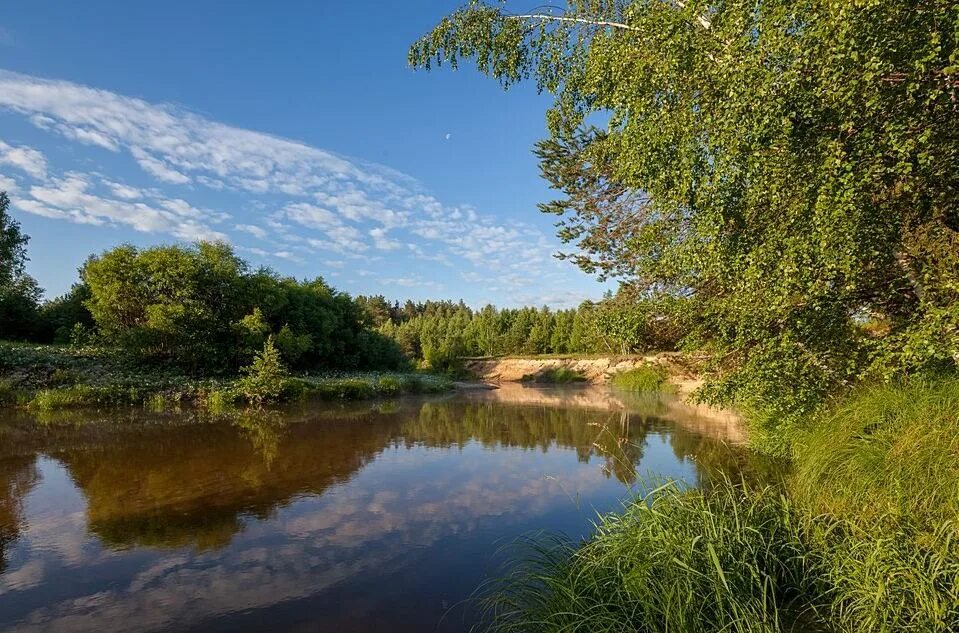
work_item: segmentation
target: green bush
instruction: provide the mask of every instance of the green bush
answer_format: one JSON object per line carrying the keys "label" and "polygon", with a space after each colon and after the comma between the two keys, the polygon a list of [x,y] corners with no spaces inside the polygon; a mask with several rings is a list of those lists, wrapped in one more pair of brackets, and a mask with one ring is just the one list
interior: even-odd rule
{"label": "green bush", "polygon": [[402,369],[407,362],[395,342],[364,327],[362,309],[347,295],[336,291],[319,278],[302,281],[282,277],[265,268],[254,271],[225,244],[202,242],[192,246],[159,246],[141,249],[126,244],[88,259],[81,272],[89,297],[82,302],[89,309],[103,343],[122,349],[135,361],[169,365],[197,374],[233,371],[252,357],[270,333],[286,364],[295,368]]}
{"label": "green bush", "polygon": [[285,382],[288,377],[288,371],[271,336],[266,341],[262,351],[257,354],[251,365],[240,369],[244,376],[237,383],[237,388],[250,403],[257,404],[278,400],[283,392]]}
{"label": "green bush", "polygon": [[660,366],[648,365],[613,375],[610,380],[610,384],[618,389],[633,392],[652,392],[664,390],[668,385],[668,376],[666,370]]}

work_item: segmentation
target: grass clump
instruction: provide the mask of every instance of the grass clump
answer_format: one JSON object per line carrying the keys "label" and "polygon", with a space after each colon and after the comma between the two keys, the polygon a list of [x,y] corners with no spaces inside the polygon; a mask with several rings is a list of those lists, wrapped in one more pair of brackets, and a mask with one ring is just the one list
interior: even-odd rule
{"label": "grass clump", "polygon": [[38,390],[28,404],[29,408],[41,411],[48,411],[82,407],[119,406],[139,404],[143,401],[143,395],[135,387],[126,388],[119,386],[107,386],[101,387],[86,385],[73,385],[75,386]]}
{"label": "grass clump", "polygon": [[535,374],[528,374],[522,377],[522,382],[544,384],[566,384],[586,382],[588,378],[581,372],[564,367],[557,368],[547,368]]}
{"label": "grass clump", "polygon": [[632,631],[647,633],[680,631],[687,633],[725,631],[741,633],[770,633],[788,630],[794,614],[783,608],[804,584],[807,571],[800,531],[787,500],[773,488],[752,490],[742,486],[726,485],[708,493],[669,484],[630,504],[624,514],[604,516],[593,539],[577,550],[567,546],[548,548],[539,544],[526,565],[496,588],[489,602],[494,630],[506,632],[543,633],[549,632],[588,633]]}
{"label": "grass clump", "polygon": [[668,375],[665,369],[659,366],[648,365],[615,374],[610,379],[610,384],[620,390],[632,392],[655,392],[665,390],[668,386]]}
{"label": "grass clump", "polygon": [[815,512],[851,520],[864,527],[881,520],[898,522],[904,520],[929,525],[959,518],[959,377],[930,381],[916,381],[903,385],[884,385],[861,389],[817,418],[806,433],[800,436],[796,448],[794,494]]}

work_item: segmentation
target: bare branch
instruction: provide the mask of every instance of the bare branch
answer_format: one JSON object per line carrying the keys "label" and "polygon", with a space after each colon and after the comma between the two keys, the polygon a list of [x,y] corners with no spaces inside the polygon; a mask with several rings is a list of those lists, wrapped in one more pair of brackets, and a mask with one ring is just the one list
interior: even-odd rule
{"label": "bare branch", "polygon": [[[561,16],[543,13],[530,13],[532,14],[512,15],[505,16],[514,19],[529,19],[548,20],[577,23],[598,26],[621,29],[636,32],[640,31],[639,28],[630,26],[625,23],[601,20],[595,20],[587,18],[566,16]],[[699,15],[696,19],[700,26],[707,30],[711,29],[712,25],[711,21],[704,15]],[[674,0],[677,7],[684,10],[687,6],[686,0]]]}
{"label": "bare branch", "polygon": [[559,16],[547,14],[525,14],[523,15],[509,15],[504,17],[515,19],[529,19],[548,20],[577,23],[614,28],[637,32],[641,30],[623,23],[565,16]]}

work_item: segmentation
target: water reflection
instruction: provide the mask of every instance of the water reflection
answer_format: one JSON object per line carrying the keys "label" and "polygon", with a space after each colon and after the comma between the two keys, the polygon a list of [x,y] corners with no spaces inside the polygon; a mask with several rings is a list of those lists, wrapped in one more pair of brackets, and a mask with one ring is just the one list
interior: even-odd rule
{"label": "water reflection", "polygon": [[7,566],[6,555],[7,546],[18,537],[23,513],[22,501],[25,496],[38,480],[38,475],[33,458],[24,456],[17,456],[9,459],[0,459],[0,575],[4,572]]}
{"label": "water reflection", "polygon": [[678,409],[675,402],[652,401],[599,408],[540,402],[509,404],[496,392],[434,400],[408,400],[383,405],[318,409],[310,406],[257,414],[240,413],[212,419],[193,413],[153,415],[126,413],[137,420],[75,413],[38,422],[21,416],[0,424],[0,545],[17,558],[0,576],[0,627],[26,631],[181,630],[295,630],[397,630],[467,630],[475,614],[464,608],[442,617],[478,585],[502,542],[538,528],[585,535],[595,511],[614,510],[639,471],[681,477],[703,484],[729,464],[736,451],[705,435],[695,413]]}

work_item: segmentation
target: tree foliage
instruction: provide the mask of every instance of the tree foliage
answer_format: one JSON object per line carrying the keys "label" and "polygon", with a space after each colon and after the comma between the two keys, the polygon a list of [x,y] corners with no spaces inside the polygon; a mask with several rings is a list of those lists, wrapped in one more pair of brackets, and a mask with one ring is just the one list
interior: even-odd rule
{"label": "tree foliage", "polygon": [[503,85],[530,78],[557,98],[547,117],[551,136],[536,147],[546,178],[564,197],[543,207],[561,218],[560,236],[574,247],[569,256],[585,270],[620,278],[633,295],[681,297],[688,324],[687,343],[714,350],[715,374],[703,394],[711,399],[765,408],[771,420],[787,420],[817,406],[827,394],[865,376],[889,376],[954,366],[959,358],[959,170],[959,3],[949,0],[867,0],[679,1],[571,0],[566,12],[524,18],[511,14],[503,3],[472,2],[447,17],[410,49],[411,64],[422,67],[468,58]]}
{"label": "tree foliage", "polygon": [[361,310],[348,295],[336,291],[319,278],[301,281],[280,276],[268,269],[251,270],[226,244],[201,242],[193,246],[159,246],[141,249],[126,244],[90,258],[80,272],[91,296],[85,302],[104,342],[126,350],[139,360],[171,363],[192,371],[203,372],[215,371],[232,372],[245,363],[269,340],[290,366],[304,368],[399,368],[406,362],[397,346],[386,338],[368,330],[360,320]]}
{"label": "tree foliage", "polygon": [[37,284],[24,270],[27,259],[26,250],[29,237],[22,233],[19,223],[10,216],[9,211],[10,200],[5,192],[0,192],[0,338],[28,338],[32,334],[41,292]]}
{"label": "tree foliage", "polygon": [[266,337],[262,350],[256,353],[251,364],[240,369],[243,375],[238,384],[238,388],[249,402],[256,404],[277,400],[283,391],[284,380],[288,377],[289,373],[282,359],[280,352],[274,344],[273,335]]}

